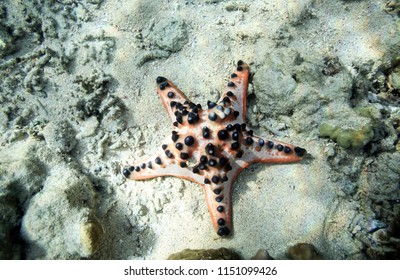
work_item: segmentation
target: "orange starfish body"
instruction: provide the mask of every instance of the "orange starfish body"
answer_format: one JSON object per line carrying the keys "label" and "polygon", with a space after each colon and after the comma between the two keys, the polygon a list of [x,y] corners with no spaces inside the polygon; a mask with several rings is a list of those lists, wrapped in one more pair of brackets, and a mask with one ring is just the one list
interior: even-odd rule
{"label": "orange starfish body", "polygon": [[214,227],[219,236],[228,236],[232,230],[232,207],[231,198],[233,182],[239,173],[250,164],[254,162],[271,163],[286,163],[300,161],[306,153],[305,149],[274,140],[266,140],[253,134],[253,130],[248,130],[245,123],[246,119],[246,98],[250,73],[248,65],[240,60],[228,83],[224,93],[217,103],[208,101],[207,105],[208,109],[203,109],[201,105],[192,103],[185,96],[172,82],[163,77],[157,77],[157,91],[161,98],[164,106],[175,127],[171,136],[167,137],[155,155],[148,159],[134,164],[121,170],[126,178],[133,180],[143,180],[161,176],[174,176],[195,182],[202,186],[205,193],[208,207]]}

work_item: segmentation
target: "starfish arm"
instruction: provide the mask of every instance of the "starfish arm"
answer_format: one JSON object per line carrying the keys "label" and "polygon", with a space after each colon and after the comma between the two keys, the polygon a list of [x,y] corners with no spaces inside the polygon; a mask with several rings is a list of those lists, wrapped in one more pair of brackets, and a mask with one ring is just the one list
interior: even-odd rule
{"label": "starfish arm", "polygon": [[225,104],[227,99],[235,111],[240,113],[235,121],[242,123],[246,121],[246,104],[247,94],[249,79],[250,74],[249,67],[245,62],[239,61],[235,70],[231,75],[230,80],[228,83],[223,95],[221,97],[218,102],[218,104]]}
{"label": "starfish arm", "polygon": [[187,159],[181,159],[181,153],[175,148],[176,144],[170,139],[174,136],[166,138],[161,146],[153,156],[145,160],[136,162],[127,167],[123,168],[122,172],[125,177],[132,180],[144,180],[162,176],[173,176],[189,180],[197,183],[202,181],[203,178],[198,174],[193,173],[191,169],[186,166]]}
{"label": "starfish arm", "polygon": [[216,183],[212,179],[209,185],[201,184],[205,193],[208,208],[214,228],[219,236],[224,237],[229,235],[232,231],[232,198],[233,184],[241,171],[246,168],[249,164],[248,162],[240,160],[233,160],[230,153],[226,151],[222,151],[221,154],[228,162],[224,169],[212,170],[215,172],[207,172],[207,177],[212,178],[214,174],[223,179]]}
{"label": "starfish arm", "polygon": [[[194,181],[193,177],[190,171],[183,168],[169,159],[162,156],[162,153],[156,153],[154,156],[145,160],[133,163],[132,165],[126,168],[122,171],[126,178],[133,180],[145,180],[158,177],[168,176],[172,176]],[[159,162],[160,164],[156,163]]]}
{"label": "starfish arm", "polygon": [[185,104],[190,102],[185,95],[169,80],[163,77],[157,77],[156,81],[158,85],[157,86],[157,91],[168,114],[171,120],[174,121],[176,120],[175,112],[179,107],[175,104]]}
{"label": "starfish arm", "polygon": [[216,231],[219,236],[225,236],[229,235],[232,230],[232,204],[231,200],[232,192],[232,180],[228,180],[230,181],[218,186],[212,185],[206,185],[202,184],[203,189],[206,197],[206,201],[213,225]]}
{"label": "starfish arm", "polygon": [[305,149],[283,142],[275,140],[266,140],[260,137],[256,136],[244,136],[242,142],[243,158],[249,163],[257,162],[264,163],[288,163],[301,161],[306,153]]}

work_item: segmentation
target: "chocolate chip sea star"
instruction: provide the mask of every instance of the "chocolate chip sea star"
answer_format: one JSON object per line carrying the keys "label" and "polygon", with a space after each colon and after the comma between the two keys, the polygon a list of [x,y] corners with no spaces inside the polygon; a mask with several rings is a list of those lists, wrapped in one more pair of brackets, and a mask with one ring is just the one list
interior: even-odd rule
{"label": "chocolate chip sea star", "polygon": [[267,140],[255,135],[252,130],[248,130],[246,124],[246,99],[250,74],[249,66],[242,61],[239,61],[234,72],[232,73],[224,93],[217,102],[207,101],[207,109],[203,109],[201,105],[192,102],[170,81],[163,77],[157,77],[157,91],[169,116],[173,122],[174,128],[172,135],[167,137],[156,154],[146,160],[135,163],[123,169],[122,174],[127,178],[133,180],[144,180],[161,176],[173,176],[195,182],[202,186],[213,224],[218,235],[227,237],[232,231],[232,205],[231,200],[233,183],[238,174],[250,164],[255,162],[270,163],[286,163],[300,161],[306,153],[305,149],[275,140]]}

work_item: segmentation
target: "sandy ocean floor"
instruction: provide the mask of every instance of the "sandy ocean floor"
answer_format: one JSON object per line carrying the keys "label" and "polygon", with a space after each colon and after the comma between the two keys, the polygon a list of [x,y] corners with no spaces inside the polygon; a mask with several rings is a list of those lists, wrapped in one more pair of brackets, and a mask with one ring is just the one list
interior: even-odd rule
{"label": "sandy ocean floor", "polygon": [[[348,259],[399,259],[400,243],[400,72],[400,4],[399,0],[349,1],[293,0],[289,1],[159,0],[99,0],[21,1],[3,0],[0,7],[0,259],[163,259],[185,249],[206,249],[229,248],[245,259],[253,257],[260,248],[276,259],[301,258]],[[172,130],[172,125],[156,91],[156,76],[164,76],[171,80],[194,102],[205,106],[208,100],[217,101],[238,59],[247,62],[253,75],[247,98],[248,124],[257,135],[290,143],[305,148],[308,154],[302,162],[291,164],[254,164],[240,174],[233,187],[233,236],[221,239],[214,231],[201,186],[178,178],[167,177],[141,181],[127,181],[121,173],[122,167],[153,154]],[[301,242],[309,245],[292,247]]]}

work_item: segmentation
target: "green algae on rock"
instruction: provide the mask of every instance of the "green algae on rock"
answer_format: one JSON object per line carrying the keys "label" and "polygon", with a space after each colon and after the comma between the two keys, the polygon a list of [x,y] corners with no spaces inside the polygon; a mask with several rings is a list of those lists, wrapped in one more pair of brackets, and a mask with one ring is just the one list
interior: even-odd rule
{"label": "green algae on rock", "polygon": [[333,116],[331,120],[320,124],[319,129],[319,135],[322,137],[328,137],[335,141],[341,147],[346,149],[349,148],[359,149],[363,147],[376,137],[374,130],[380,126],[382,117],[380,110],[374,106],[365,106],[363,107],[358,107],[351,110],[347,109],[341,114],[338,113]]}
{"label": "green algae on rock", "polygon": [[320,136],[325,137],[329,137],[333,140],[337,142],[337,144],[343,148],[349,148],[351,147],[357,149],[361,148],[367,144],[374,136],[374,132],[371,125],[366,125],[362,127],[358,130],[352,129],[345,129],[337,126],[333,126],[326,123],[320,124],[319,130]]}
{"label": "green algae on rock", "polygon": [[170,260],[239,260],[241,259],[240,255],[235,252],[232,250],[225,248],[221,247],[223,248],[215,249],[206,249],[198,250],[186,249],[180,252],[172,254],[166,259]]}

